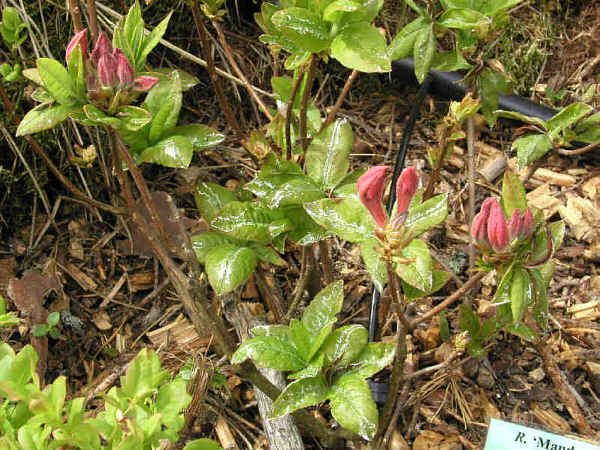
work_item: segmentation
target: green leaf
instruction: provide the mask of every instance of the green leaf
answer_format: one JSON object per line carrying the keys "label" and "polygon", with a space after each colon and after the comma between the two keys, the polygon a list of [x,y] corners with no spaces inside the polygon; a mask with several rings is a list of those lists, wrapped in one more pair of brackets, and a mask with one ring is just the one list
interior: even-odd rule
{"label": "green leaf", "polygon": [[336,59],[343,65],[348,68],[370,73],[375,72],[389,72],[391,68],[385,37],[372,25],[366,22],[359,22],[350,24],[345,27],[336,35],[331,44],[330,52],[332,57]]}
{"label": "green leaf", "polygon": [[459,325],[460,329],[464,331],[468,331],[472,338],[477,339],[479,338],[481,326],[478,318],[471,308],[463,303],[460,306],[459,321]]}
{"label": "green leaf", "polygon": [[52,327],[57,326],[60,320],[60,313],[58,312],[53,312],[49,314],[47,320],[48,325]]}
{"label": "green leaf", "polygon": [[[530,260],[534,263],[544,260],[546,258],[548,249],[546,231],[545,226],[542,226],[537,232],[534,239]],[[554,253],[562,244],[565,232],[565,225],[563,221],[558,221],[549,225],[549,228],[552,239],[552,253]]]}
{"label": "green leaf", "polygon": [[461,53],[453,51],[455,52],[438,52],[435,54],[430,67],[434,70],[446,72],[461,70],[466,70],[471,68],[471,66],[464,58]]}
{"label": "green leaf", "polygon": [[384,287],[387,282],[387,271],[386,264],[379,253],[374,250],[375,247],[380,247],[380,245],[376,239],[372,238],[360,243],[360,250],[362,258],[373,283],[379,292],[383,292]]}
{"label": "green leaf", "polygon": [[127,370],[125,377],[121,381],[123,394],[130,399],[142,399],[153,393],[163,381],[169,377],[169,373],[161,368],[160,360],[153,350],[142,349],[133,361]]}
{"label": "green leaf", "polygon": [[225,204],[218,215],[211,223],[213,227],[236,238],[261,242],[269,242],[272,237],[270,229],[272,223],[283,218],[284,218],[282,210],[273,210],[251,202],[240,202],[236,201]]}
{"label": "green leaf", "polygon": [[244,282],[255,270],[258,260],[256,253],[251,249],[247,247],[241,247],[231,244],[226,244],[209,250],[205,259],[206,270],[210,284],[218,294],[223,294],[231,291]]}
{"label": "green leaf", "polygon": [[494,113],[497,109],[499,104],[499,94],[510,92],[510,88],[507,82],[504,74],[491,70],[487,69],[484,70],[479,79],[478,93],[481,99],[481,109],[490,125],[494,124],[496,120]]}
{"label": "green leaf", "polygon": [[328,368],[334,364],[338,368],[342,368],[347,366],[357,358],[367,343],[368,337],[368,332],[362,325],[348,325],[336,329],[325,341],[320,351],[324,354],[323,368]]}
{"label": "green leaf", "polygon": [[528,307],[533,301],[533,287],[530,276],[526,269],[520,267],[516,267],[511,282],[510,294],[511,302],[511,307],[513,319],[513,323],[517,323],[521,321]]}
{"label": "green leaf", "polygon": [[349,167],[349,157],[354,141],[352,129],[349,123],[345,120],[338,119],[314,138],[307,150],[306,155],[306,170],[308,175],[320,186],[322,190],[328,190],[334,187],[344,178]]}
{"label": "green leaf", "polygon": [[375,225],[374,221],[362,203],[357,198],[347,198],[340,201],[332,199],[324,199],[304,204],[303,206],[307,213],[318,223],[326,229],[334,233],[344,240],[355,243],[358,243],[373,237]]}
{"label": "green leaf", "polygon": [[141,8],[138,1],[136,0],[128,12],[127,16],[119,24],[113,35],[113,45],[122,49],[127,57],[132,62],[137,62],[137,55],[139,54],[144,42],[144,23],[142,16]]}
{"label": "green leaf", "polygon": [[259,336],[254,338],[247,340],[237,349],[231,359],[232,364],[239,364],[249,358],[253,360],[258,366],[283,371],[296,371],[305,367],[307,363],[292,344],[273,336]]}
{"label": "green leaf", "polygon": [[528,116],[518,112],[501,110],[498,110],[493,113],[498,117],[501,117],[520,121],[526,123],[535,125],[545,130],[546,126],[544,121],[536,117]]}
{"label": "green leaf", "polygon": [[430,20],[426,10],[421,7],[418,6],[414,0],[405,0],[407,5],[422,17]]}
{"label": "green leaf", "polygon": [[453,8],[445,11],[438,20],[439,24],[448,28],[468,30],[479,27],[479,26],[488,24],[492,21],[483,14],[472,9],[464,8]]}
{"label": "green leaf", "polygon": [[508,331],[516,335],[529,342],[533,342],[537,341],[538,337],[534,330],[533,330],[523,323],[519,322],[519,323],[510,324],[506,327]]}
{"label": "green leaf", "polygon": [[148,138],[150,142],[156,142],[164,135],[173,131],[178,119],[182,102],[182,95],[181,82],[177,72],[172,72],[170,80],[159,82],[149,93],[146,97],[144,104],[147,106],[153,117],[148,133]]}
{"label": "green leaf", "polygon": [[191,142],[186,136],[170,136],[145,149],[140,156],[140,161],[145,162],[149,162],[172,168],[187,168],[191,162],[193,154],[193,147]]}
{"label": "green leaf", "polygon": [[353,12],[358,10],[362,7],[361,3],[351,0],[334,0],[324,9],[323,14],[323,19],[329,22],[338,23],[344,16],[344,12]]}
{"label": "green leaf", "polygon": [[183,449],[184,450],[223,450],[221,446],[219,445],[213,440],[205,438],[197,439],[187,443]]}
{"label": "green leaf", "polygon": [[425,292],[429,292],[433,286],[433,260],[430,255],[427,245],[422,241],[418,239],[413,239],[403,250],[400,257],[415,261],[413,262],[396,262],[394,268],[397,274],[407,283]]}
{"label": "green leaf", "polygon": [[16,137],[32,134],[50,129],[62,122],[71,114],[79,110],[79,107],[71,105],[56,105],[48,107],[45,105],[41,105],[38,107],[31,110],[24,116],[19,125],[16,132]]}
{"label": "green leaf", "polygon": [[140,130],[142,128],[152,120],[151,114],[145,109],[138,107],[128,105],[120,108],[116,116],[120,120],[120,125],[115,127],[119,132],[123,129],[133,132]]}
{"label": "green leaf", "polygon": [[136,55],[135,64],[135,68],[136,72],[142,70],[148,55],[158,44],[166,31],[170,17],[171,18],[172,10],[152,31],[148,36],[143,39],[143,43]]}
{"label": "green leaf", "polygon": [[[354,0],[361,5],[358,10],[350,12],[344,12],[338,23],[341,28],[347,24],[359,22],[371,23],[375,18],[383,6],[385,0]],[[325,0],[326,4],[329,0]]]}
{"label": "green leaf", "polygon": [[227,245],[231,245],[239,247],[244,247],[247,242],[236,239],[219,232],[206,232],[191,237],[192,246],[200,263],[204,264],[206,260],[206,256],[210,250]]}
{"label": "green leaf", "polygon": [[284,325],[260,325],[252,328],[251,331],[253,337],[264,336],[272,336],[284,341],[291,341],[290,331],[289,327]]}
{"label": "green leaf", "polygon": [[86,97],[85,67],[80,44],[72,50],[68,63],[68,72],[69,76],[72,81],[77,97],[84,101]]}
{"label": "green leaf", "polygon": [[433,227],[438,225],[444,221],[448,215],[447,202],[447,194],[441,194],[431,198],[418,206],[409,209],[407,218],[405,222],[404,226],[409,229],[413,236],[417,236]]}
{"label": "green leaf", "polygon": [[403,291],[406,298],[410,300],[423,297],[428,296],[442,288],[446,284],[450,277],[450,275],[448,272],[437,270],[433,270],[433,278],[432,287],[429,291],[425,291],[418,289],[403,281],[402,282]]}
{"label": "green leaf", "polygon": [[303,323],[298,319],[293,319],[289,325],[290,333],[290,337],[295,347],[296,347],[303,358],[308,361],[310,360],[312,355],[310,355],[311,349],[311,337],[305,327]]}
{"label": "green leaf", "polygon": [[573,103],[562,110],[547,121],[546,122],[546,126],[549,132],[549,138],[553,140],[558,136],[558,134],[569,127],[592,111],[592,109],[589,105],[582,103]]}
{"label": "green leaf", "polygon": [[415,42],[418,35],[424,28],[429,26],[430,20],[420,16],[418,18],[409,23],[399,32],[395,36],[389,46],[388,52],[392,61],[410,56],[413,52]]}
{"label": "green leaf", "polygon": [[340,378],[348,376],[359,377],[364,379],[369,378],[374,375],[393,362],[396,350],[396,343],[370,342],[369,341],[358,356],[353,362],[353,367],[345,372]]}
{"label": "green leaf", "polygon": [[312,53],[317,53],[327,48],[329,41],[329,35],[327,27],[318,15],[308,9],[295,7],[293,7],[277,11],[271,18],[272,23],[288,38],[292,40],[295,44],[303,49]]}
{"label": "green leaf", "polygon": [[216,217],[224,205],[237,200],[236,196],[232,191],[214,183],[201,182],[196,185],[195,194],[195,201],[196,205],[199,210],[202,217],[208,224]]}
{"label": "green leaf", "polygon": [[309,365],[300,371],[294,372],[288,375],[288,379],[298,379],[316,377],[321,373],[323,364],[324,355],[320,352],[318,355],[310,360]]}
{"label": "green leaf", "polygon": [[436,51],[437,43],[434,32],[434,26],[433,23],[418,31],[416,36],[413,50],[413,54],[415,67],[415,75],[419,83],[422,83],[430,69]]}
{"label": "green leaf", "polygon": [[520,138],[514,141],[511,149],[517,152],[517,160],[519,169],[522,169],[543,156],[552,149],[553,143],[549,136],[545,134],[533,134]]}
{"label": "green leaf", "polygon": [[[285,236],[298,245],[309,245],[320,241],[327,238],[332,233],[330,233],[311,218],[301,206],[289,206],[281,209],[283,209],[285,216],[292,228]],[[283,249],[279,251],[283,254]]]}
{"label": "green leaf", "polygon": [[331,406],[331,413],[338,423],[345,428],[353,432],[358,434],[366,440],[370,440],[374,437],[377,430],[378,422],[378,410],[372,397],[370,389],[366,381],[359,377],[352,377],[349,376],[338,379],[331,389],[329,395]]}
{"label": "green leaf", "polygon": [[489,0],[484,2],[480,12],[492,17],[497,15],[517,5],[524,0]]}
{"label": "green leaf", "polygon": [[270,417],[275,418],[279,417],[305,407],[311,406],[323,402],[327,399],[329,388],[323,375],[314,377],[310,377],[299,379],[289,384],[274,402]]}
{"label": "green leaf", "polygon": [[343,299],[343,281],[340,280],[329,285],[320,291],[314,298],[305,310],[302,318],[302,322],[309,334],[315,336],[332,321],[336,321],[336,316],[341,310]]}
{"label": "green leaf", "polygon": [[173,129],[172,134],[187,137],[191,142],[195,151],[203,150],[214,147],[223,142],[225,138],[225,136],[215,131],[211,128],[207,126],[199,124],[187,124],[189,125],[178,126]]}
{"label": "green leaf", "polygon": [[66,105],[74,105],[78,99],[78,94],[73,81],[65,68],[57,60],[46,58],[39,58],[37,61],[37,67],[44,86],[49,93],[59,104]]}
{"label": "green leaf", "polygon": [[502,324],[505,325],[512,323],[512,310],[510,305],[511,301],[510,295],[511,295],[511,284],[514,273],[515,264],[513,263],[506,270],[499,283],[493,300],[494,304],[497,304],[497,314],[500,319]]}
{"label": "green leaf", "polygon": [[502,190],[502,204],[506,216],[510,218],[515,210],[519,210],[521,214],[524,214],[528,207],[525,189],[517,174],[510,170],[507,170],[504,175]]}

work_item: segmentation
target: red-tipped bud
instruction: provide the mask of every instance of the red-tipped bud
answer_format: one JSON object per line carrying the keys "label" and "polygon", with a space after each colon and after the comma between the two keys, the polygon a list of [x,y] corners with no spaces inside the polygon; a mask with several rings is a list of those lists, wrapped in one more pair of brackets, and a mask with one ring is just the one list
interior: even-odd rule
{"label": "red-tipped bud", "polygon": [[134,90],[141,92],[145,92],[152,88],[160,80],[156,77],[150,76],[140,76],[134,79]]}
{"label": "red-tipped bud", "polygon": [[529,207],[522,218],[520,230],[518,234],[520,240],[530,236],[534,230],[535,222],[533,215]]}
{"label": "red-tipped bud", "polygon": [[357,184],[358,194],[360,199],[374,219],[377,225],[381,228],[385,228],[387,220],[387,216],[383,208],[382,204],[385,187],[385,182],[388,166],[374,166],[359,178]]}
{"label": "red-tipped bud", "polygon": [[493,198],[493,202],[490,202],[490,211],[488,221],[488,237],[491,247],[496,251],[503,251],[509,243],[509,235],[507,223],[502,208],[497,200]]}
{"label": "red-tipped bud", "polygon": [[414,167],[411,167],[404,169],[398,179],[396,187],[397,189],[397,217],[407,211],[411,201],[418,187],[418,176]]}
{"label": "red-tipped bud", "polygon": [[473,238],[481,250],[488,250],[491,248],[487,233],[487,229],[491,203],[495,200],[490,197],[484,201],[481,207],[480,212],[474,218],[471,230]]}
{"label": "red-tipped bud", "polygon": [[521,210],[515,209],[511,218],[508,224],[509,236],[509,240],[511,241],[518,237],[521,229],[523,218],[520,213]]}
{"label": "red-tipped bud", "polygon": [[116,59],[117,71],[117,77],[119,81],[119,86],[121,89],[125,89],[131,85],[134,81],[135,76],[134,69],[132,65],[124,54],[122,50],[117,48],[112,52]]}
{"label": "red-tipped bud", "polygon": [[80,46],[81,51],[84,62],[87,59],[88,55],[87,29],[84,29],[79,32],[75,34],[69,43],[66,49],[65,59],[68,64],[70,57],[73,50],[78,46]]}
{"label": "red-tipped bud", "polygon": [[117,81],[116,72],[117,67],[115,58],[112,54],[108,53],[102,55],[98,61],[97,68],[98,78],[102,86],[107,87],[114,87]]}
{"label": "red-tipped bud", "polygon": [[92,63],[96,66],[98,66],[100,59],[103,55],[110,54],[112,53],[113,49],[112,45],[108,37],[105,32],[101,32],[92,51],[91,56]]}

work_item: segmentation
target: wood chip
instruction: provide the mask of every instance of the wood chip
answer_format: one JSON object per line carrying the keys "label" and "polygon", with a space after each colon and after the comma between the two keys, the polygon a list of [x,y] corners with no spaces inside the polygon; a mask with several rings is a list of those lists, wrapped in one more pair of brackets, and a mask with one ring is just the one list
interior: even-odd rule
{"label": "wood chip", "polygon": [[98,285],[91,277],[86,274],[76,266],[72,263],[68,263],[64,270],[80,285],[80,287],[87,291],[93,291],[97,290]]}
{"label": "wood chip", "polygon": [[528,377],[535,382],[538,382],[545,378],[545,373],[542,367],[538,367],[528,373]]}
{"label": "wood chip", "polygon": [[5,294],[10,280],[15,277],[15,272],[17,265],[15,257],[9,257],[0,259],[0,295]]}
{"label": "wood chip", "polygon": [[545,219],[547,219],[557,213],[562,203],[557,197],[558,192],[557,192],[556,188],[552,188],[549,184],[545,184],[533,190],[527,194],[527,201],[528,205],[537,208],[542,211]]}
{"label": "wood chip", "polygon": [[567,187],[574,185],[577,181],[575,177],[562,173],[558,173],[551,170],[546,169],[542,168],[538,168],[534,173],[533,178],[543,181],[550,184]]}
{"label": "wood chip", "polygon": [[566,206],[559,206],[559,212],[561,216],[570,227],[576,239],[585,241],[590,243],[598,241],[599,237],[598,228],[600,225],[600,210],[594,203],[587,199],[582,198],[578,196],[571,196],[567,201]]}
{"label": "wood chip", "polygon": [[163,346],[170,342],[178,346],[184,346],[190,348],[199,348],[208,345],[210,341],[210,337],[207,333],[203,336],[198,335],[193,325],[182,315],[179,315],[175,321],[161,328],[152,331],[146,334],[154,345],[159,346]]}
{"label": "wood chip", "polygon": [[154,273],[149,271],[139,272],[129,275],[129,287],[133,293],[134,292],[152,289],[154,286],[155,278]]}
{"label": "wood chip", "polygon": [[92,319],[97,328],[102,331],[106,331],[111,329],[112,325],[110,317],[106,311],[98,311],[92,315]]}
{"label": "wood chip", "polygon": [[569,423],[553,410],[544,405],[544,406],[534,403],[530,407],[531,411],[536,418],[543,427],[556,433],[563,434],[569,432],[571,429]]}
{"label": "wood chip", "polygon": [[571,314],[573,319],[581,319],[594,320],[600,317],[600,300],[596,300],[588,302],[574,305],[567,309],[567,312]]}

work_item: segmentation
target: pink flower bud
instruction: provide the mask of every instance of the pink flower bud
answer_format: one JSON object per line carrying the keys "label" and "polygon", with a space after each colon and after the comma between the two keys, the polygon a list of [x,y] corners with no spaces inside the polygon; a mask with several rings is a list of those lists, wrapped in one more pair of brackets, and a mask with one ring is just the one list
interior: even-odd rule
{"label": "pink flower bud", "polygon": [[487,235],[487,228],[491,204],[495,200],[490,197],[485,200],[482,205],[479,213],[475,217],[473,221],[471,231],[473,238],[481,250],[489,250],[491,247]]}
{"label": "pink flower bud", "polygon": [[490,212],[488,220],[488,237],[491,247],[496,251],[503,251],[509,243],[509,235],[507,223],[502,208],[495,197],[491,203],[490,201]]}
{"label": "pink flower bud", "polygon": [[80,46],[81,51],[84,62],[87,59],[88,55],[87,29],[84,29],[79,32],[75,34],[71,40],[66,48],[66,52],[65,57],[67,63],[69,62],[70,56],[73,50],[78,46]]}
{"label": "pink flower bud", "polygon": [[357,184],[358,194],[360,199],[374,219],[378,227],[385,228],[387,220],[387,216],[383,208],[382,200],[385,188],[385,182],[388,166],[374,166],[359,178]]}
{"label": "pink flower bud", "polygon": [[515,209],[511,218],[508,224],[509,240],[511,241],[518,237],[521,229],[523,218],[520,214],[520,210]]}
{"label": "pink flower bud", "polygon": [[105,87],[114,87],[117,81],[116,72],[117,67],[115,58],[112,54],[108,53],[102,55],[99,60],[97,66],[98,79],[99,79],[101,85]]}
{"label": "pink flower bud", "polygon": [[523,239],[530,236],[534,229],[535,221],[532,213],[529,207],[522,218],[520,230],[518,235],[520,239]]}
{"label": "pink flower bud", "polygon": [[397,189],[397,212],[396,217],[406,212],[417,189],[418,185],[418,179],[415,167],[410,167],[405,169],[404,169],[398,179],[396,187]]}
{"label": "pink flower bud", "polygon": [[134,90],[141,92],[145,92],[152,88],[160,80],[156,77],[150,76],[140,76],[134,79]]}
{"label": "pink flower bud", "polygon": [[121,49],[117,48],[113,50],[113,55],[116,59],[117,69],[117,77],[119,81],[119,86],[121,89],[125,89],[131,85],[134,81],[135,74],[133,67]]}
{"label": "pink flower bud", "polygon": [[92,63],[96,66],[98,66],[101,56],[112,53],[113,49],[112,45],[108,37],[105,32],[101,32],[92,51],[91,56]]}

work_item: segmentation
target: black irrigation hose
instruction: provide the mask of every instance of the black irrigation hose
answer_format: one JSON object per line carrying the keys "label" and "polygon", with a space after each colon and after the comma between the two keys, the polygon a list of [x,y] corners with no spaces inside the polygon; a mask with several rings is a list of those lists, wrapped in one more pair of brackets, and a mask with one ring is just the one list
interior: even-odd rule
{"label": "black irrigation hose", "polygon": [[[423,102],[432,81],[432,77],[428,75],[420,86],[414,103],[411,109],[409,117],[404,128],[402,139],[395,161],[391,184],[390,192],[386,207],[388,215],[391,218],[393,206],[396,200],[396,182],[403,168],[411,136],[417,119],[421,111]],[[377,330],[377,321],[381,294],[375,287],[373,290],[369,320],[369,341],[373,343]],[[381,405],[385,403],[388,392],[388,384],[375,382],[369,379],[369,385],[376,403]]]}

